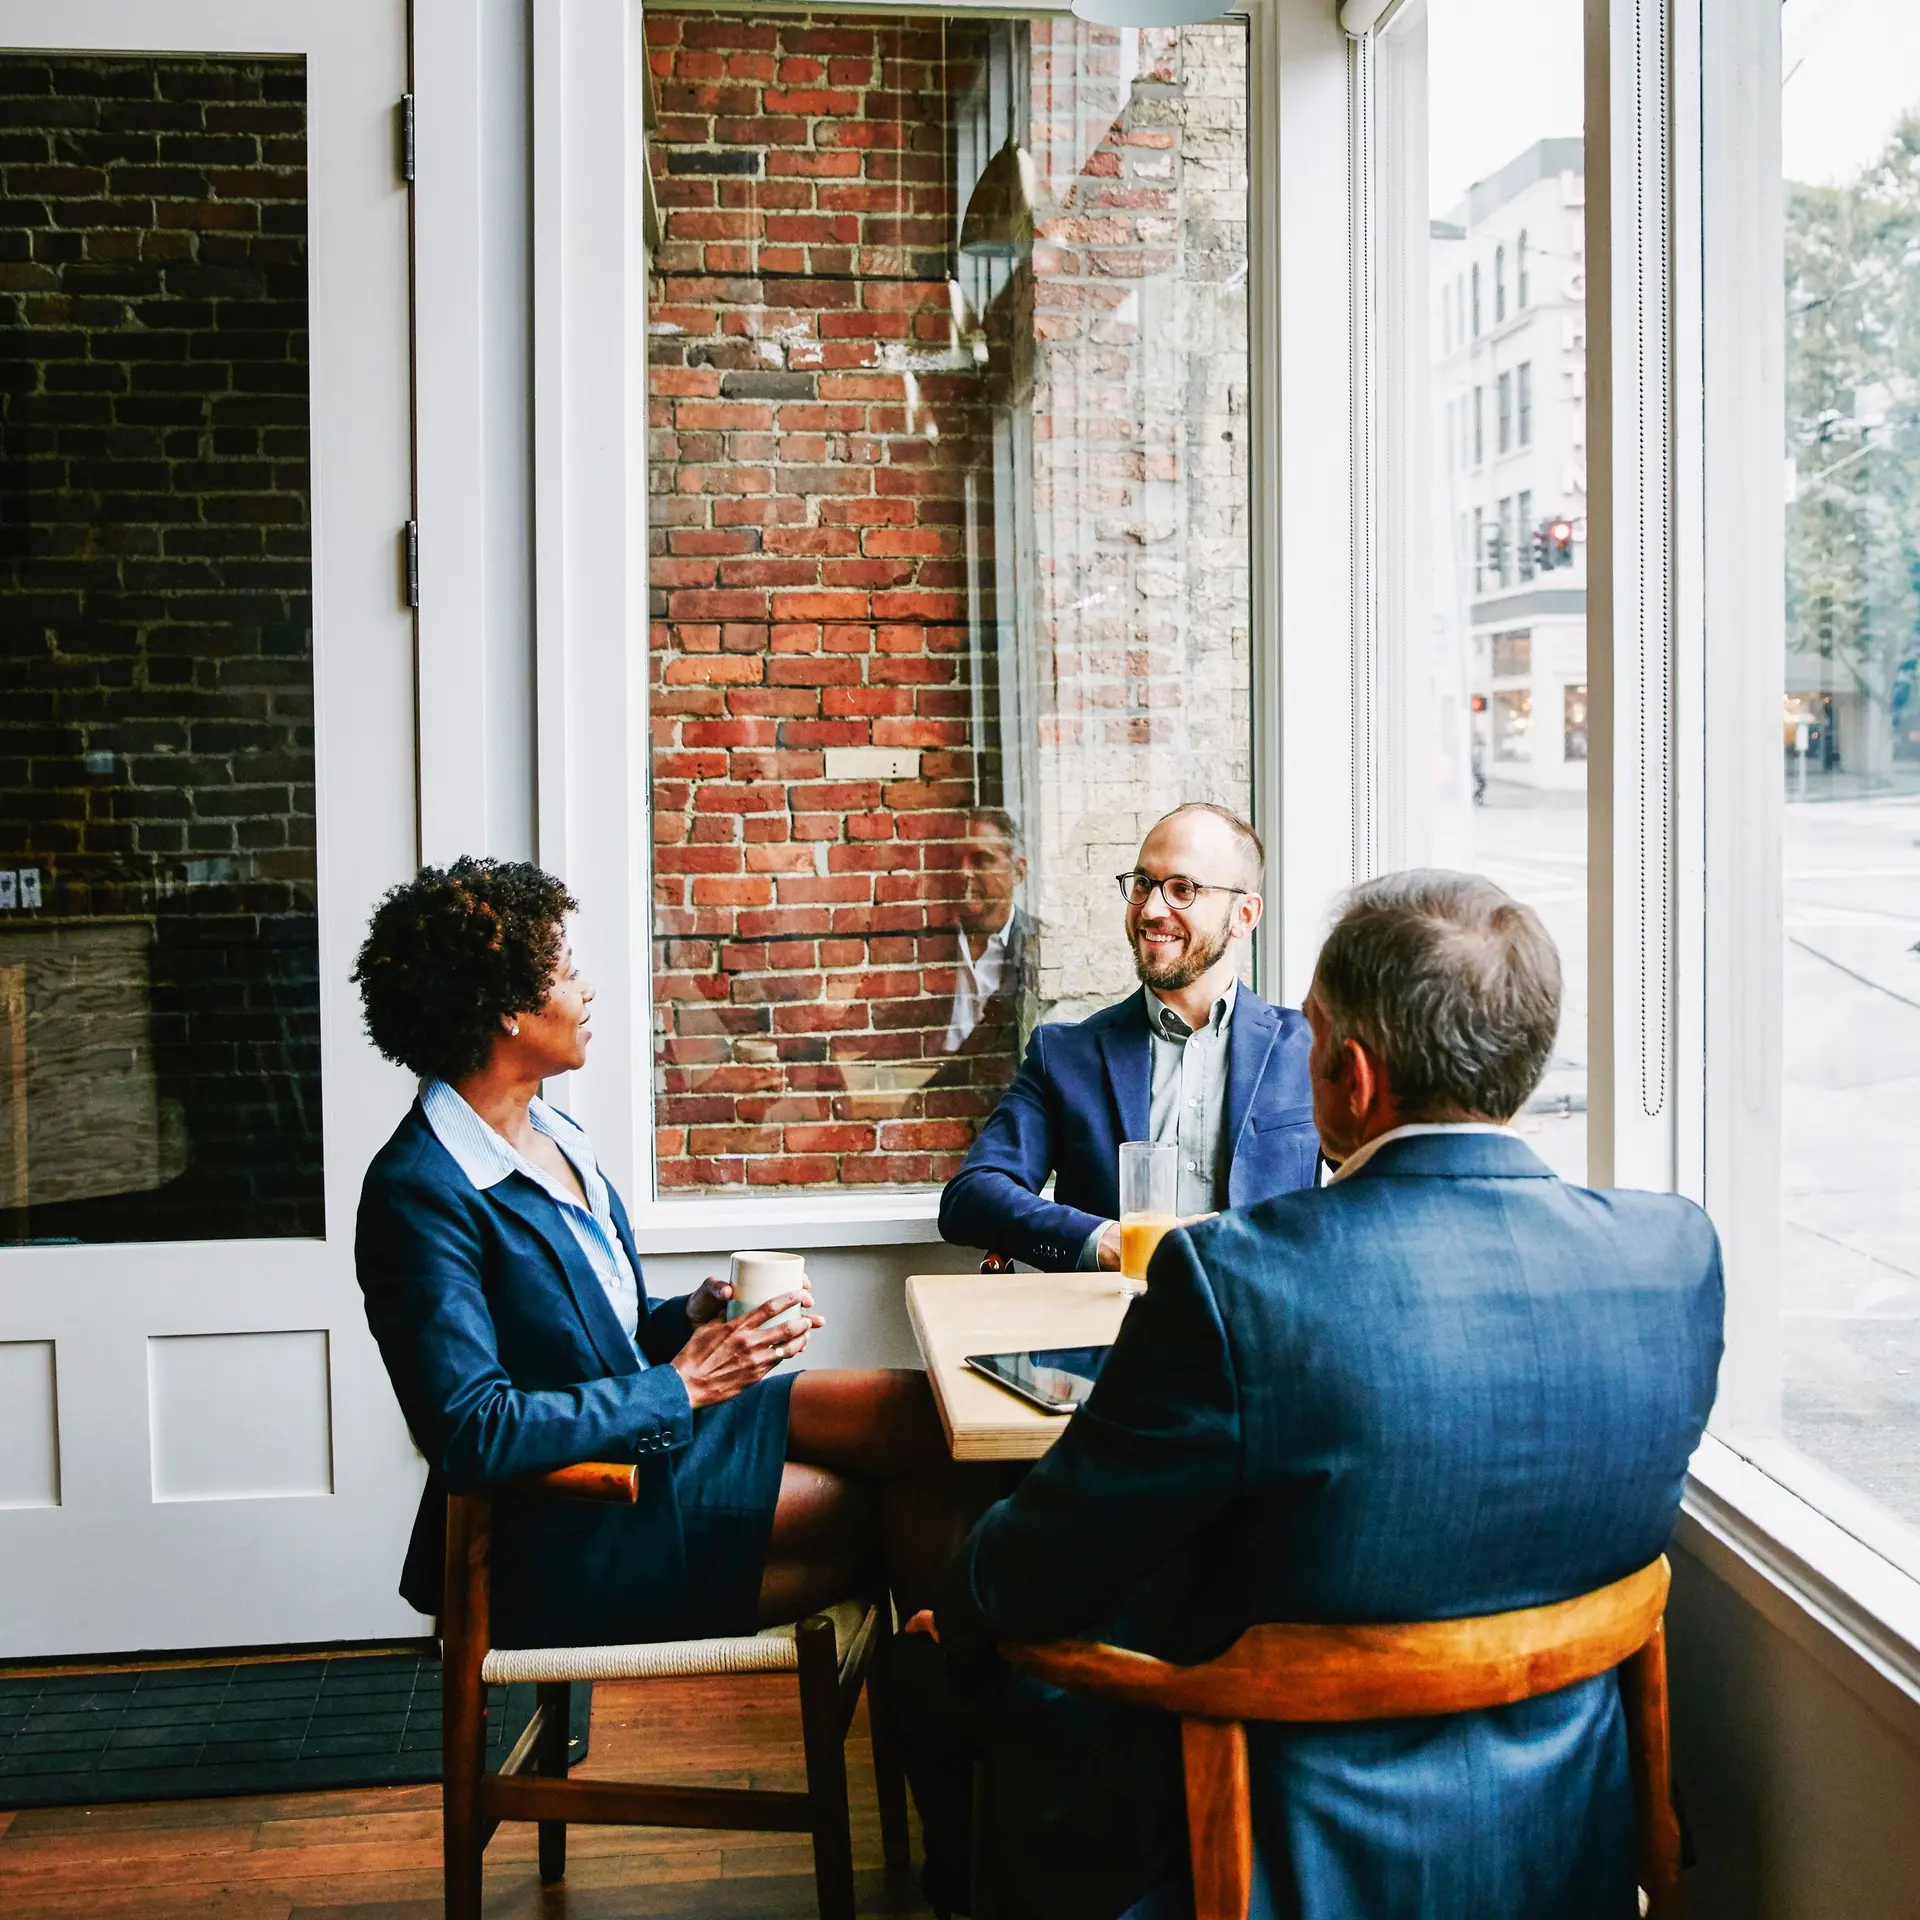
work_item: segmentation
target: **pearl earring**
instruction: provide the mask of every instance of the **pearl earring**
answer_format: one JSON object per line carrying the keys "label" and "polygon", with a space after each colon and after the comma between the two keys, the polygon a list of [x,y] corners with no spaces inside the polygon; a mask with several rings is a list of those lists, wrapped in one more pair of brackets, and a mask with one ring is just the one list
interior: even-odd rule
{"label": "pearl earring", "polygon": [[517,1022],[513,1022],[509,1024],[508,1031],[510,1037],[517,1037],[519,1032],[519,1027]]}

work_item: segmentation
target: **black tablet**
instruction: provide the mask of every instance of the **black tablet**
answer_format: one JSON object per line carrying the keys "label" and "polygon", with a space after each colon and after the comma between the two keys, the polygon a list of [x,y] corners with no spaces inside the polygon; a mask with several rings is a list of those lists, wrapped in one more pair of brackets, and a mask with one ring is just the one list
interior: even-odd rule
{"label": "black tablet", "polygon": [[1064,1349],[1049,1349],[965,1356],[964,1364],[1050,1414],[1069,1415],[1089,1396],[1096,1376],[1111,1347],[1104,1345]]}

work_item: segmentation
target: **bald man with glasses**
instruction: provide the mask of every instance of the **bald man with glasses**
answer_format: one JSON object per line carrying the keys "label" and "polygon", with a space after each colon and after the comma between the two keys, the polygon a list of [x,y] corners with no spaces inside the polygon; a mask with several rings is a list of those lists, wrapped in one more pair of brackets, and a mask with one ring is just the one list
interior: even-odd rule
{"label": "bald man with glasses", "polygon": [[1119,1268],[1118,1149],[1123,1140],[1171,1142],[1179,1147],[1178,1213],[1193,1218],[1315,1184],[1319,1153],[1307,1067],[1310,1036],[1300,1011],[1272,1006],[1239,982],[1240,966],[1262,912],[1263,848],[1252,826],[1222,807],[1192,802],[1163,817],[1142,842],[1132,870],[1117,877],[1140,990],[1074,1025],[1042,1025],[1032,1035],[1023,1066],[941,1198],[940,1227],[948,1242],[991,1250],[1044,1270]]}

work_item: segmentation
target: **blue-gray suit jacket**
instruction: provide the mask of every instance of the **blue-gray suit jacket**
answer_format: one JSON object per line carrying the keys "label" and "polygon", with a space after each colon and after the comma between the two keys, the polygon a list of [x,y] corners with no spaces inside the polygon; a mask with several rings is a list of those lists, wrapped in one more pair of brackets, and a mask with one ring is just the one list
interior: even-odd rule
{"label": "blue-gray suit jacket", "polygon": [[[995,1250],[1043,1270],[1072,1270],[1093,1229],[1118,1215],[1118,1146],[1151,1138],[1152,1047],[1143,989],[1076,1024],[1043,1025],[1033,1032],[1022,1068],[983,1127],[961,1169],[943,1190],[939,1218],[942,1237],[952,1243]],[[1229,1037],[1227,1108],[1224,1124],[1228,1205],[1239,1206],[1315,1184],[1319,1151],[1307,1067],[1311,1035],[1299,1010],[1272,1006],[1243,986],[1237,991]],[[1054,1175],[1052,1197],[1040,1191]]]}
{"label": "blue-gray suit jacket", "polygon": [[[1718,1242],[1704,1213],[1676,1196],[1566,1186],[1514,1136],[1453,1133],[1390,1141],[1346,1182],[1232,1212],[1164,1241],[1087,1406],[1013,1496],[991,1510],[974,1534],[937,1608],[949,1655],[975,1674],[994,1639],[1100,1635],[1184,1661],[1209,1656],[1260,1620],[1378,1622],[1473,1615],[1555,1601],[1615,1580],[1664,1548],[1715,1391],[1724,1306]],[[1621,1920],[1634,1913],[1630,1804],[1618,1686],[1611,1675],[1529,1703],[1455,1718],[1251,1731],[1260,1915],[1343,1920]],[[1169,1724],[1002,1680],[1013,1736],[996,1756],[1015,1777],[994,1805],[1018,1809],[999,1848],[1021,1890],[1016,1912],[1108,1920],[1183,1861],[1176,1748]]]}

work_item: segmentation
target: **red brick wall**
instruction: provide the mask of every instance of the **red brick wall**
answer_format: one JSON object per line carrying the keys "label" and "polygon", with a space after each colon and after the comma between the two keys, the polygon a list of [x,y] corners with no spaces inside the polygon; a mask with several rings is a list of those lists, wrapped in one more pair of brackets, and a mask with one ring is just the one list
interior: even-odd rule
{"label": "red brick wall", "polygon": [[[953,219],[942,100],[966,55],[963,30],[907,20],[721,17],[648,12],[645,27],[659,110],[650,151],[663,229],[651,276],[652,713],[658,1179],[662,1189],[935,1182],[951,1174],[1011,1066],[1012,1034],[958,1067],[939,1051],[948,1016],[963,809],[996,796],[992,761],[970,739],[963,477],[985,459],[985,379],[951,331],[945,275]],[[884,777],[870,763],[876,749],[910,755],[907,771]]]}

